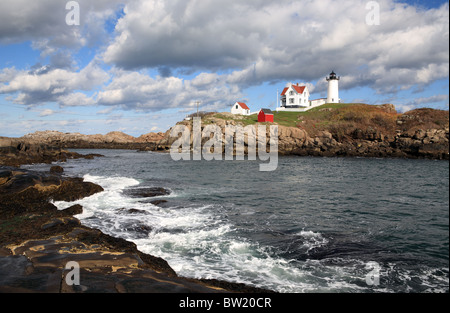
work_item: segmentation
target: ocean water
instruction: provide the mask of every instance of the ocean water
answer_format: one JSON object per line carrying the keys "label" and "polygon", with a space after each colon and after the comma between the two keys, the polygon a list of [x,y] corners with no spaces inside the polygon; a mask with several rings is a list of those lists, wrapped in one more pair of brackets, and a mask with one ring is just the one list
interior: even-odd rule
{"label": "ocean water", "polygon": [[[388,159],[280,157],[278,169],[273,172],[259,172],[259,161],[173,161],[168,154],[145,152],[106,150],[77,150],[82,153],[101,153],[106,157],[93,160],[71,160],[64,165],[66,175],[78,176],[102,186],[106,191],[76,202],[84,206],[84,213],[78,216],[85,225],[100,229],[105,233],[135,242],[141,251],[164,258],[180,276],[227,280],[289,293],[313,292],[449,292],[449,161]],[[171,191],[170,195],[153,198],[131,197],[126,190],[160,186]],[[63,209],[75,203],[55,202],[59,209]],[[48,170],[48,165],[30,166],[39,170]],[[158,206],[149,203],[155,200],[167,200]]]}

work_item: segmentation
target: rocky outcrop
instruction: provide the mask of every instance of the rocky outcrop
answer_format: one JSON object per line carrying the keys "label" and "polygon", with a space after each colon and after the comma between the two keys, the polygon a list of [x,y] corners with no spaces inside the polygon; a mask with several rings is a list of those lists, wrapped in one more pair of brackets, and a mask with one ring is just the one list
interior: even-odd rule
{"label": "rocky outcrop", "polygon": [[[408,112],[404,114],[397,114],[395,108],[392,104],[378,106],[347,108],[341,111],[331,108],[324,109],[334,120],[323,119],[315,122],[330,126],[323,126],[313,132],[308,132],[299,121],[298,127],[290,127],[279,125],[279,154],[284,155],[316,156],[383,157],[408,158],[449,159],[449,131],[448,112],[430,109],[421,109]],[[202,120],[202,127],[212,124],[219,126],[224,134],[225,127],[231,125],[245,126],[239,120],[221,113],[222,118],[209,116]],[[170,137],[170,129],[165,135],[164,139],[157,143],[160,150],[168,150],[178,138]],[[184,121],[179,123],[186,126],[192,131],[192,121]],[[248,136],[257,136],[254,132]],[[203,143],[210,139],[204,138]],[[225,137],[221,138],[225,143]]]}
{"label": "rocky outcrop", "polygon": [[[384,157],[407,158],[421,158],[449,160],[449,128],[443,129],[419,130],[411,136],[406,132],[399,131],[396,136],[386,136],[378,131],[369,128],[364,130],[359,129],[355,130],[350,138],[342,141],[337,141],[331,133],[326,131],[321,132],[313,138],[307,137],[303,145],[298,145],[295,149],[291,149],[291,145],[287,145],[288,151],[285,146],[281,145],[279,150],[283,154],[293,154],[305,156],[309,155],[314,156],[339,156],[362,157]],[[280,138],[281,143],[284,139]]]}
{"label": "rocky outcrop", "polygon": [[[86,182],[79,178],[64,177],[59,174],[28,171],[11,167],[0,167],[0,292],[77,293],[87,292],[106,293],[185,293],[200,292],[204,293],[221,292],[267,292],[269,291],[243,285],[211,280],[198,280],[179,277],[165,260],[140,252],[134,243],[105,234],[100,231],[83,226],[74,215],[82,213],[83,209],[79,204],[64,210],[58,210],[50,200],[72,201],[93,195],[104,190],[101,186]],[[80,284],[70,284],[70,279],[66,280],[72,269],[71,262],[75,262],[79,266]]]}
{"label": "rocky outcrop", "polygon": [[155,143],[161,140],[165,134],[161,133],[149,133],[136,138],[121,132],[111,132],[105,135],[85,135],[78,133],[64,133],[56,131],[39,131],[34,133],[25,135],[19,139],[30,144],[43,144],[50,145],[67,149],[71,148],[74,149],[142,149],[156,150]]}
{"label": "rocky outcrop", "polygon": [[408,132],[404,133],[404,132],[398,134],[393,141],[392,146],[410,156],[413,156],[421,158],[442,159],[449,159],[449,128],[444,129],[431,129],[427,130],[419,129],[411,136]]}
{"label": "rocky outcrop", "polygon": [[30,142],[19,139],[15,139],[0,137],[0,165],[9,166],[18,166],[25,164],[45,163],[49,164],[53,162],[64,162],[68,159],[85,158],[91,158],[102,155],[97,154],[83,155],[65,150],[58,146],[37,142]]}

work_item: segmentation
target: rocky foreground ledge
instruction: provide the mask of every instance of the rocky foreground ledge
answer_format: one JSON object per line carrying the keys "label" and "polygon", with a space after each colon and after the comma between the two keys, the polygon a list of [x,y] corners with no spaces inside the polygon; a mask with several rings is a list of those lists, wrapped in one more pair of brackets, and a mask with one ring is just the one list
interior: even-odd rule
{"label": "rocky foreground ledge", "polygon": [[[51,201],[74,201],[103,191],[102,187],[79,178],[69,178],[56,173],[35,172],[11,167],[0,167],[0,292],[28,292],[61,293],[86,292],[109,293],[175,293],[258,292],[269,291],[244,285],[212,280],[197,280],[178,277],[174,271],[165,260],[140,252],[134,243],[107,235],[98,230],[83,226],[74,215],[82,213],[83,208],[78,204],[64,210],[58,210]],[[71,275],[72,267],[65,268],[71,262],[78,262],[80,269],[80,285],[67,284],[66,276]]]}

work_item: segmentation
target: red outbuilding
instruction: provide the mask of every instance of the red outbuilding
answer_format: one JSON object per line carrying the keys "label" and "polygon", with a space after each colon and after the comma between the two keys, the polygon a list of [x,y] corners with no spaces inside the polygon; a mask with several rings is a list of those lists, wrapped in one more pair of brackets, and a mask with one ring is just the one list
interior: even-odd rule
{"label": "red outbuilding", "polygon": [[273,123],[274,121],[274,116],[273,112],[269,109],[261,109],[258,115],[258,122],[268,122]]}

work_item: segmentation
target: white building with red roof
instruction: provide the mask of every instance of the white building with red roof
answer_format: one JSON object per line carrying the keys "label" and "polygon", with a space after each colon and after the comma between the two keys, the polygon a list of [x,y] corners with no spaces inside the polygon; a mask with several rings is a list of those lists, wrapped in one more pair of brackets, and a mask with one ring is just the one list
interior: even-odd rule
{"label": "white building with red roof", "polygon": [[310,95],[309,91],[307,86],[300,86],[299,84],[293,85],[295,84],[289,84],[283,91],[281,95],[281,107],[287,109],[307,109],[310,105],[309,99]]}
{"label": "white building with red roof", "polygon": [[250,115],[250,110],[248,106],[245,103],[241,102],[237,102],[232,106],[231,111],[231,113],[235,115]]}

